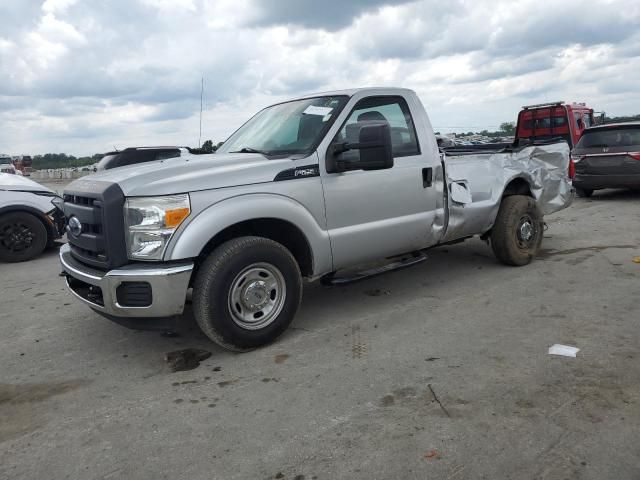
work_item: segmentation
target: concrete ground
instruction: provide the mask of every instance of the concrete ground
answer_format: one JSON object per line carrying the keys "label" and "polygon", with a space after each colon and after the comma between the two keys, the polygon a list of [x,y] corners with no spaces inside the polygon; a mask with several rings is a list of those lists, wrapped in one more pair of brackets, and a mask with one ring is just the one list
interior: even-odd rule
{"label": "concrete ground", "polygon": [[[73,299],[62,284],[55,250],[27,264],[0,266],[0,366],[0,479],[426,479],[640,479],[640,265],[632,262],[640,253],[640,193],[605,191],[547,218],[549,226],[539,260],[524,268],[510,268],[497,263],[488,247],[479,240],[431,251],[429,260],[419,266],[342,288],[306,287],[302,308],[293,325],[275,344],[246,354],[232,354],[215,347],[197,330],[190,315],[184,315],[179,338],[164,338],[157,333],[132,331],[106,321]],[[171,374],[164,360],[165,353],[188,347],[208,349],[213,355],[194,370]],[[548,356],[548,348],[557,342],[581,348],[576,358]]]}
{"label": "concrete ground", "polygon": [[30,178],[33,180],[49,188],[62,196],[64,189],[72,180],[66,179],[47,179],[43,180],[35,178]]}

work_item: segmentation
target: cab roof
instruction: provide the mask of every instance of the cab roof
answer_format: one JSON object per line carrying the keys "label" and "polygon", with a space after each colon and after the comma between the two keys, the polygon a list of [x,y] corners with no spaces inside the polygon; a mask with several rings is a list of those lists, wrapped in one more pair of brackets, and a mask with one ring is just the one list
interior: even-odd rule
{"label": "cab roof", "polygon": [[408,93],[415,93],[413,90],[405,88],[393,87],[363,87],[359,88],[320,92],[304,95],[289,100],[287,101],[295,100],[318,97],[321,96],[353,96],[359,93],[374,95],[379,94],[389,94],[391,91],[397,94]]}

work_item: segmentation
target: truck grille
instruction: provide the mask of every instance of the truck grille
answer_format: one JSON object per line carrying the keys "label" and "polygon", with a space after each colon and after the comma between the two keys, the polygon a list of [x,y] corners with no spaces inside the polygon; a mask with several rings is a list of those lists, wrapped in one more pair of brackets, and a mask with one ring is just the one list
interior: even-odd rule
{"label": "truck grille", "polygon": [[[106,270],[119,267],[128,262],[125,243],[123,214],[124,196],[117,184],[108,184],[104,190],[96,192],[81,192],[66,190],[64,194],[64,210],[67,221],[67,236],[73,257],[79,261],[97,268]],[[78,222],[72,221],[73,216]]]}

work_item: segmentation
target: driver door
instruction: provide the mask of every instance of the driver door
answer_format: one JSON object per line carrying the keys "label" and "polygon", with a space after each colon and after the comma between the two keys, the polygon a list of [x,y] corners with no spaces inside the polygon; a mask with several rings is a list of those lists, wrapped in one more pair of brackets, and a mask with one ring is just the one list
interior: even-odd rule
{"label": "driver door", "polygon": [[[334,139],[332,143],[345,142],[356,143],[357,139],[349,138],[354,124],[369,121],[386,121],[390,124],[394,164],[393,168],[380,170],[357,170],[335,173],[324,173],[322,179],[325,197],[327,227],[331,241],[334,264],[336,270],[368,261],[418,250],[435,243],[432,225],[435,218],[437,191],[427,180],[434,177],[434,171],[429,172],[429,152],[421,153],[413,119],[405,98],[398,96],[365,97],[356,104]],[[359,155],[358,150],[350,150],[342,155]]]}

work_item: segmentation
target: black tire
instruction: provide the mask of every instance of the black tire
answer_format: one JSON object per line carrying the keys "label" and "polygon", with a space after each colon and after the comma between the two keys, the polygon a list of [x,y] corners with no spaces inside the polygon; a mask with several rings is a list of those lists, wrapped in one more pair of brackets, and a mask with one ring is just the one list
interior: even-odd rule
{"label": "black tire", "polygon": [[[283,245],[266,238],[246,236],[227,241],[215,249],[202,263],[196,276],[193,288],[193,309],[196,320],[203,332],[213,341],[227,349],[235,351],[247,351],[270,343],[285,331],[293,319],[301,302],[302,292],[302,281],[299,267],[294,257]],[[265,309],[253,314],[253,307],[258,308],[265,301]],[[274,282],[278,285],[283,283],[284,287],[269,287],[265,282]],[[259,315],[252,324],[244,318]],[[250,295],[258,304],[247,305]],[[265,313],[271,303],[275,305],[270,312]],[[270,323],[260,326],[261,318]],[[247,278],[254,277],[248,280],[242,278],[246,271]],[[261,275],[266,271],[265,281]],[[234,294],[239,296],[234,301]]]}
{"label": "black tire", "polygon": [[0,216],[0,261],[11,263],[27,261],[34,258],[43,252],[48,243],[48,235],[47,230],[42,222],[38,218],[31,214],[26,212],[11,212]]}
{"label": "black tire", "polygon": [[504,264],[518,266],[529,264],[538,251],[543,237],[543,216],[534,199],[528,196],[515,195],[503,197],[497,217],[491,232],[491,246],[496,257]]}
{"label": "black tire", "polygon": [[593,189],[585,189],[576,187],[576,193],[578,197],[587,198],[591,197],[594,191]]}

